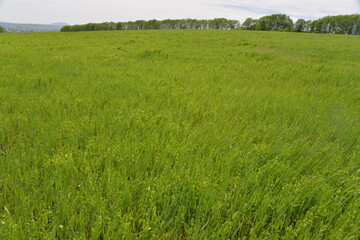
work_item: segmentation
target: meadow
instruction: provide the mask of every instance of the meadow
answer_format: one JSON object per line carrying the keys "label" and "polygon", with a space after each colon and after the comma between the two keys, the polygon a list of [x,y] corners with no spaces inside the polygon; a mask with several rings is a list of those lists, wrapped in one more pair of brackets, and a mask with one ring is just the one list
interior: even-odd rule
{"label": "meadow", "polygon": [[337,239],[358,240],[360,236],[360,36],[352,36],[273,32],[203,30],[149,30],[135,31],[0,34],[0,239]]}

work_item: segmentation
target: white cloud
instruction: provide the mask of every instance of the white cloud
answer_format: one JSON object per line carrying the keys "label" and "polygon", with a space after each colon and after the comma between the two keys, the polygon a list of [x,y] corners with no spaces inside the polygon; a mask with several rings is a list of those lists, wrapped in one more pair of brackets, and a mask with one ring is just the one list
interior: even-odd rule
{"label": "white cloud", "polygon": [[151,1],[147,0],[87,0],[0,0],[0,21],[38,23],[67,22],[71,24],[93,22],[116,21],[125,21],[143,19],[190,18],[205,19],[219,17],[225,17],[242,21],[249,17],[259,17],[273,13],[284,13],[289,15],[294,18],[319,18],[327,15],[350,14],[358,12],[360,0],[327,1],[323,0],[305,0],[301,1],[289,0],[274,0],[270,2],[265,0],[154,0]]}
{"label": "white cloud", "polygon": [[358,8],[357,1],[351,0],[336,1],[316,0],[305,0],[301,1],[289,0],[274,0],[270,2],[265,0],[257,0],[255,5],[254,1],[246,0],[237,1],[235,0],[224,0],[223,2],[234,7],[247,8],[256,10],[257,13],[263,11],[265,14],[270,13],[284,13],[289,15],[295,18],[301,17],[308,18],[319,18],[328,15],[351,14],[357,12]]}

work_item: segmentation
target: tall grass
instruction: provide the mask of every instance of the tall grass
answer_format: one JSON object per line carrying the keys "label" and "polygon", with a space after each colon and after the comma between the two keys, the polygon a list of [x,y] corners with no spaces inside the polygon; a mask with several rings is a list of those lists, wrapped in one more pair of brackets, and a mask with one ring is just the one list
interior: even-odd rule
{"label": "tall grass", "polygon": [[358,36],[344,36],[265,32],[179,30],[175,31],[140,31],[56,33],[5,34],[0,37],[0,239],[360,239],[360,185],[359,110],[360,48]]}

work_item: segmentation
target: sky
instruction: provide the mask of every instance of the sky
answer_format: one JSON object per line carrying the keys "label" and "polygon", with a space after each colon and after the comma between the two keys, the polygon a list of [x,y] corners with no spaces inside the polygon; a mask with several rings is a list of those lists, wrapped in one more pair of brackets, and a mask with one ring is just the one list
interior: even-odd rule
{"label": "sky", "polygon": [[104,22],[112,21],[116,22],[123,21],[145,20],[156,19],[160,20],[165,19],[193,18],[200,19],[210,19],[221,17],[238,20],[242,23],[247,17],[256,18],[277,13],[287,14],[294,20],[301,18],[313,20],[330,15],[338,15],[360,13],[360,0],[289,0],[274,0],[270,1],[264,0],[130,0],[18,0],[0,0],[0,22],[27,23],[31,23],[48,24],[56,22],[64,22],[70,24],[76,24]]}

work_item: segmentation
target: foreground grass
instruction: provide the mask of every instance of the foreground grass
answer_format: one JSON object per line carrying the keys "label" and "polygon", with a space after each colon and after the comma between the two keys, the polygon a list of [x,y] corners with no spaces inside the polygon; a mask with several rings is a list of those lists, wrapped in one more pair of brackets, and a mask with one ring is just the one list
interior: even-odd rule
{"label": "foreground grass", "polygon": [[140,31],[60,33],[4,34],[0,38],[0,239],[289,239],[360,239],[360,162],[359,158],[360,48],[358,36],[345,36],[239,31]]}

